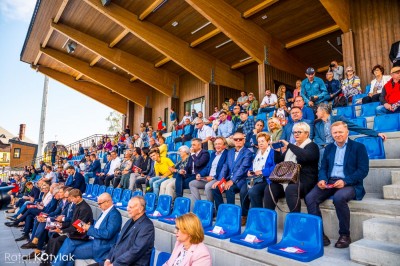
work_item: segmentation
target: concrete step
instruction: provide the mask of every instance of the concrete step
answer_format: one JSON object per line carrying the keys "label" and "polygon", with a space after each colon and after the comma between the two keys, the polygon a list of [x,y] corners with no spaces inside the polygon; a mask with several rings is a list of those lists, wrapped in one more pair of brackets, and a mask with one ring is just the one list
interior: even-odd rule
{"label": "concrete step", "polygon": [[392,183],[393,184],[400,184],[400,171],[391,171]]}
{"label": "concrete step", "polygon": [[367,220],[363,222],[363,235],[365,239],[373,240],[390,243],[400,245],[400,218],[372,218],[374,219]]}
{"label": "concrete step", "polygon": [[353,261],[369,265],[398,266],[400,261],[400,246],[395,244],[377,241],[366,239],[362,239],[356,242],[355,242],[350,245],[350,257]]}
{"label": "concrete step", "polygon": [[384,199],[399,200],[400,200],[400,184],[392,184],[394,185],[389,185],[383,186],[383,195]]}

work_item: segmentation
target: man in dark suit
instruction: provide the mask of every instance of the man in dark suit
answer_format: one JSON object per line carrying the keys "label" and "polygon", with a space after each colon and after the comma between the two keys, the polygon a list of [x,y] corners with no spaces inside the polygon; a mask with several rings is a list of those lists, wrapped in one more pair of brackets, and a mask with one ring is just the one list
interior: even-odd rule
{"label": "man in dark suit", "polygon": [[150,219],[145,214],[145,209],[146,203],[143,197],[137,196],[130,199],[127,210],[130,218],[123,227],[116,243],[109,252],[104,263],[105,266],[114,265],[149,265],[152,251],[154,246],[155,232],[154,226]]}
{"label": "man in dark suit", "polygon": [[[319,173],[319,182],[305,197],[308,213],[322,217],[319,204],[332,196],[339,222],[339,238],[335,245],[336,248],[347,248],[351,242],[350,233],[350,211],[347,202],[353,199],[361,200],[365,194],[363,184],[363,180],[367,175],[369,171],[369,159],[365,146],[348,138],[349,131],[346,123],[339,121],[332,124],[331,129],[331,133],[335,142],[326,146]],[[329,238],[324,233],[324,246],[331,244]]]}
{"label": "man in dark suit", "polygon": [[101,165],[100,160],[96,158],[96,154],[95,153],[91,153],[93,154],[90,154],[90,159],[92,163],[89,166],[86,170],[84,176],[85,182],[88,183],[89,183],[90,178],[95,178],[95,176],[101,172]]}
{"label": "man in dark suit", "polygon": [[[252,164],[252,152],[248,148],[244,147],[245,141],[245,133],[237,132],[233,135],[233,139],[235,143],[235,148],[228,151],[226,162],[223,166],[220,175],[221,181],[215,182],[212,186],[213,190],[212,190],[215,202],[216,211],[218,209],[219,205],[223,203],[223,199],[220,190],[217,186],[224,179],[226,182],[223,188],[225,192],[228,204],[235,204],[235,194],[239,192],[243,186],[246,186],[246,181],[247,173],[250,168]],[[247,217],[247,213],[242,213],[242,224],[246,222]],[[245,200],[241,198],[241,203]]]}
{"label": "man in dark suit", "polygon": [[[87,241],[73,240],[69,238],[66,239],[60,249],[57,258],[67,257],[72,257],[73,255],[74,260],[79,259],[93,259],[97,262],[103,262],[111,248],[116,242],[122,223],[122,218],[120,212],[113,206],[113,202],[110,194],[104,193],[98,197],[97,202],[102,213],[94,225],[87,224],[83,224],[83,228],[91,240]],[[59,266],[73,266],[75,261],[62,260],[58,260],[52,265]]]}
{"label": "man in dark suit", "polygon": [[302,110],[299,108],[301,107],[293,106],[290,112],[291,118],[291,122],[284,126],[282,130],[283,130],[281,137],[281,139],[283,139],[294,145],[295,141],[292,131],[294,124],[298,123],[299,122],[305,122],[310,125],[311,130],[310,133],[310,139],[313,139],[314,134],[313,133],[313,121],[307,120],[308,119],[303,119],[303,115]]}
{"label": "man in dark suit", "polygon": [[391,49],[389,55],[389,57],[392,63],[393,63],[393,67],[398,66],[400,66],[400,41],[397,41],[391,45]]}
{"label": "man in dark suit", "polygon": [[194,201],[201,200],[199,189],[205,189],[206,196],[209,201],[213,202],[214,200],[211,189],[212,185],[216,182],[220,180],[219,175],[226,160],[228,152],[226,149],[227,145],[228,145],[226,139],[223,137],[216,137],[214,144],[215,153],[212,154],[208,163],[209,164],[196,174],[196,180],[194,180],[189,183],[189,187],[192,195],[194,199]]}
{"label": "man in dark suit", "polygon": [[74,166],[68,166],[66,170],[67,174],[70,176],[72,176],[72,181],[70,185],[69,186],[80,190],[82,194],[83,192],[84,194],[86,187],[86,185],[84,177],[78,172],[75,170]]}

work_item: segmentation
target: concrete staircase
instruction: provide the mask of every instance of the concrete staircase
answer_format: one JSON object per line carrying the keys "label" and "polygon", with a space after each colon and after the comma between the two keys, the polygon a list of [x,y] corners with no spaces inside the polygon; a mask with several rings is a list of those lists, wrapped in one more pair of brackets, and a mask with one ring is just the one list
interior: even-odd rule
{"label": "concrete staircase", "polygon": [[400,171],[393,171],[391,172],[392,176],[392,184],[383,186],[383,193],[384,199],[393,199],[400,200]]}

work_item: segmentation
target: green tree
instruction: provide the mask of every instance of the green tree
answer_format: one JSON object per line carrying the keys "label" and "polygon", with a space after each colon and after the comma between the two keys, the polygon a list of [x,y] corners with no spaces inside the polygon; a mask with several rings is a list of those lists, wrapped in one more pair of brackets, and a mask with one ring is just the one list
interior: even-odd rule
{"label": "green tree", "polygon": [[122,130],[122,114],[119,113],[115,111],[112,111],[106,119],[109,123],[109,125],[108,129],[109,133],[114,133],[123,131]]}

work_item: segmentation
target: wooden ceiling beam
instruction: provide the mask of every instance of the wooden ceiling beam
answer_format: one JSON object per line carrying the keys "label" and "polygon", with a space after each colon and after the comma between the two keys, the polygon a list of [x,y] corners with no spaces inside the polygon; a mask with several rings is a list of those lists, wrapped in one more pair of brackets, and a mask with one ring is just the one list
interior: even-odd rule
{"label": "wooden ceiling beam", "polygon": [[75,77],[75,81],[76,79],[77,81],[83,77],[83,74],[81,73],[79,74]]}
{"label": "wooden ceiling beam", "polygon": [[232,69],[237,69],[244,66],[249,64],[255,62],[255,59],[251,58],[248,59],[237,63],[232,65],[231,68]]}
{"label": "wooden ceiling beam", "polygon": [[110,48],[114,47],[114,46],[122,40],[129,32],[128,30],[124,29],[109,45]]}
{"label": "wooden ceiling beam", "polygon": [[171,59],[167,57],[166,57],[162,59],[154,64],[154,65],[156,68],[160,67],[165,64],[171,61]]}
{"label": "wooden ceiling beam", "polygon": [[53,24],[51,26],[60,33],[77,42],[89,50],[136,77],[145,83],[154,88],[168,97],[172,96],[174,85],[177,89],[179,86],[179,76],[167,70],[155,68],[153,64],[129,53],[117,48],[109,48],[107,43],[93,37],[63,24]]}
{"label": "wooden ceiling beam", "polygon": [[90,63],[90,65],[91,67],[95,65],[95,64],[99,62],[102,57],[99,55],[97,55]]}
{"label": "wooden ceiling beam", "polygon": [[312,33],[297,39],[292,41],[285,44],[285,48],[288,49],[292,48],[299,45],[310,41],[318,38],[336,31],[340,29],[341,28],[337,25],[333,25],[333,26],[328,27]]}
{"label": "wooden ceiling beam", "polygon": [[200,44],[208,40],[217,35],[221,32],[220,29],[217,28],[212,31],[202,36],[190,43],[190,47],[194,48],[195,47]]}
{"label": "wooden ceiling beam", "polygon": [[77,58],[67,54],[51,48],[41,48],[41,51],[48,56],[63,64],[95,81],[105,87],[136,103],[144,108],[146,104],[146,97],[152,95],[152,89],[145,84],[137,83],[132,83],[128,80],[115,73],[96,67],[90,67],[88,63]]}
{"label": "wooden ceiling beam", "polygon": [[253,21],[244,19],[239,11],[228,3],[223,0],[184,0],[203,16],[210,21],[225,34],[228,38],[232,39],[239,47],[255,60],[258,64],[262,64],[266,61],[273,66],[286,72],[294,74],[300,77],[304,75],[304,70],[306,66],[295,58],[294,56],[290,55],[281,42],[274,38],[255,23]]}
{"label": "wooden ceiling beam", "polygon": [[203,82],[207,83],[212,82],[234,88],[241,89],[244,85],[244,78],[242,73],[231,70],[229,66],[203,51],[190,48],[187,42],[159,27],[146,21],[142,21],[135,19],[136,15],[114,3],[112,3],[104,8],[98,0],[83,0],[88,4],[113,21],[129,31],[137,37],[148,44],[159,52],[166,56]]}
{"label": "wooden ceiling beam", "polygon": [[280,0],[266,0],[262,2],[247,10],[243,12],[242,17],[244,18],[248,18],[253,15],[259,12],[275,3],[279,1]]}
{"label": "wooden ceiling beam", "polygon": [[123,114],[127,113],[126,112],[126,106],[127,99],[116,93],[114,93],[108,89],[102,86],[89,82],[80,81],[76,81],[75,78],[67,74],[46,67],[40,66],[33,66],[34,69],[47,76],[77,91],[91,98],[96,101],[101,103]]}
{"label": "wooden ceiling beam", "polygon": [[153,10],[163,2],[165,1],[163,0],[156,0],[152,2],[139,16],[139,20],[143,20],[152,13]]}
{"label": "wooden ceiling beam", "polygon": [[349,0],[334,0],[336,1],[328,0],[320,0],[320,2],[335,22],[340,28],[344,33],[349,32],[350,30],[350,5]]}

